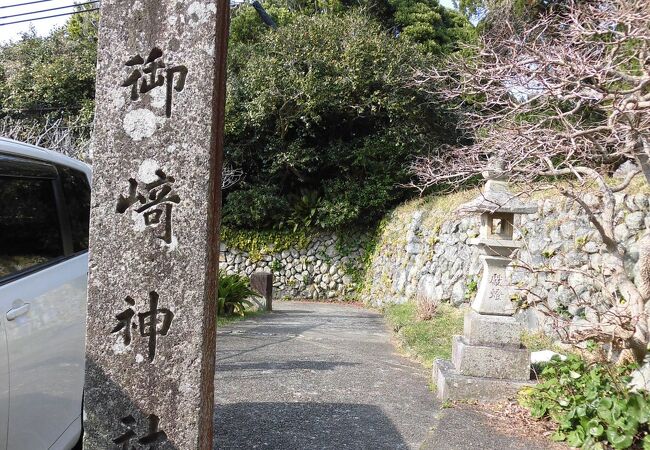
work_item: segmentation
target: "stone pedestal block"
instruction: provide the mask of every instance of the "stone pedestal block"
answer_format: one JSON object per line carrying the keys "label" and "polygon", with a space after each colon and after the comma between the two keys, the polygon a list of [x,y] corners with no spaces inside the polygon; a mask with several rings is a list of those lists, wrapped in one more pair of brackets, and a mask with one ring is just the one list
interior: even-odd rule
{"label": "stone pedestal block", "polygon": [[530,379],[530,355],[528,349],[524,348],[482,346],[469,345],[462,336],[454,336],[452,351],[452,362],[458,373],[469,376],[516,380],[526,381]]}
{"label": "stone pedestal block", "polygon": [[475,377],[463,375],[458,372],[449,361],[438,359],[433,366],[433,380],[437,388],[438,397],[442,400],[458,401],[463,400],[472,400],[484,402],[493,402],[506,400],[513,397],[524,387],[534,385],[528,381],[507,380],[495,378]]}
{"label": "stone pedestal block", "polygon": [[493,315],[512,316],[515,311],[515,307],[510,297],[511,291],[507,281],[507,268],[511,261],[510,258],[495,256],[481,255],[480,257],[483,263],[483,274],[481,279],[476,297],[472,304],[472,309],[476,311],[480,314]]}
{"label": "stone pedestal block", "polygon": [[254,272],[250,277],[251,288],[260,294],[265,299],[265,303],[264,307],[266,311],[272,311],[273,285],[273,277],[272,273],[266,272]]}
{"label": "stone pedestal block", "polygon": [[506,347],[506,346],[518,348],[521,346],[520,340],[523,327],[521,323],[512,316],[504,316],[484,315],[480,314],[473,310],[469,310],[465,316],[464,325],[464,338],[469,345]]}

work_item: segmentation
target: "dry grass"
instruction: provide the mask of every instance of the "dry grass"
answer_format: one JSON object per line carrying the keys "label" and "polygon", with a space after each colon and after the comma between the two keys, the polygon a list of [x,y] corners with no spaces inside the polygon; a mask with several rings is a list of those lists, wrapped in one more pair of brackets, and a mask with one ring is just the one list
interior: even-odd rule
{"label": "dry grass", "polygon": [[425,321],[430,320],[434,318],[438,310],[439,302],[419,296],[418,296],[416,300],[416,311],[417,309],[416,317],[418,321]]}
{"label": "dry grass", "polygon": [[413,302],[403,304],[395,304],[387,306],[383,311],[386,318],[396,335],[396,339],[400,348],[408,355],[420,361],[425,367],[430,368],[436,358],[448,359],[451,357],[452,335],[462,334],[464,310],[452,306],[448,304],[441,304],[433,317],[429,320],[417,320],[417,305]]}
{"label": "dry grass", "polygon": [[517,437],[525,436],[534,439],[545,439],[544,448],[551,450],[568,449],[566,445],[550,441],[550,436],[555,432],[557,425],[551,421],[545,420],[539,420],[532,418],[528,410],[518,404],[516,400],[511,401],[491,404],[469,405],[467,407],[477,410],[484,416],[487,423],[499,432],[505,435]]}

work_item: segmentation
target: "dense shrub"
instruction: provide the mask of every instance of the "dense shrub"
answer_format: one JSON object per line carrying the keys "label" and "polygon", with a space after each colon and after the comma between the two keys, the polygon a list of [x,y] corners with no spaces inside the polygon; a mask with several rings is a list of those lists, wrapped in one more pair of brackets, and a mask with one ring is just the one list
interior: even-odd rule
{"label": "dense shrub", "polygon": [[[335,228],[375,222],[390,208],[411,193],[399,186],[410,179],[405,167],[410,158],[457,139],[453,118],[444,107],[408,84],[407,80],[415,68],[430,66],[434,60],[417,45],[390,35],[378,22],[362,12],[349,10],[342,14],[293,15],[281,20],[279,28],[256,35],[247,33],[231,41],[226,130],[226,158],[230,165],[244,169],[246,183],[239,186],[225,200],[224,223],[233,227],[266,228],[282,223],[292,226],[303,221],[317,228]],[[233,30],[243,29],[236,16],[233,20]],[[242,13],[248,24],[248,13]]]}
{"label": "dense shrub", "polygon": [[263,184],[259,185],[242,184],[241,188],[231,193],[229,197],[229,201],[225,203],[223,209],[224,225],[234,225],[241,228],[253,228],[259,225],[268,225],[282,221],[289,206],[286,198],[281,196],[277,187]]}
{"label": "dense shrub", "polygon": [[552,439],[567,442],[570,446],[591,449],[601,449],[611,447],[615,449],[637,448],[650,449],[650,439],[648,423],[650,419],[650,398],[647,393],[630,392],[627,387],[631,367],[618,367],[601,364],[589,364],[577,356],[569,356],[565,361],[553,360],[542,370],[540,384],[522,392],[521,401],[530,411],[534,418],[548,418],[557,423],[558,428]]}
{"label": "dense shrub", "polygon": [[85,123],[91,123],[94,106],[95,74],[97,47],[97,26],[100,15],[93,13],[73,15],[64,27],[57,29],[45,37],[38,37],[34,31],[24,34],[20,40],[12,44],[0,45],[0,117],[7,115],[18,118],[39,118],[47,113],[57,112],[65,116],[80,115]]}
{"label": "dense shrub", "polygon": [[254,305],[248,298],[253,297],[261,297],[259,293],[251,289],[249,279],[245,276],[234,274],[229,275],[219,275],[218,298],[218,307],[217,316],[229,316],[235,314],[243,316],[246,308]]}

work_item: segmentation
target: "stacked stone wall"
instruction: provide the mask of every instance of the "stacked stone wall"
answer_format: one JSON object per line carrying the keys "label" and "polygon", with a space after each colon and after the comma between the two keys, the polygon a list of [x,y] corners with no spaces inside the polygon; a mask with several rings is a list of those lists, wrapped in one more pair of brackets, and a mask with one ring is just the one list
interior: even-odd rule
{"label": "stacked stone wall", "polygon": [[[473,298],[482,268],[475,248],[468,244],[468,240],[478,235],[480,220],[476,217],[456,217],[450,209],[441,211],[426,205],[411,207],[405,212],[395,210],[368,270],[365,300],[372,305],[379,306],[386,303],[402,303],[419,297],[433,301],[447,301],[459,305]],[[609,258],[596,231],[578,205],[561,197],[537,199],[538,213],[519,217],[515,226],[515,238],[522,242],[519,259],[532,267],[567,268],[576,271],[534,276],[523,270],[513,273],[513,283],[526,288],[542,298],[547,298],[552,308],[562,307],[571,315],[585,317],[579,298],[597,302],[599,293],[590,277],[598,277],[606,283],[610,273]],[[650,204],[646,193],[620,193],[618,197],[617,223],[615,229],[616,238],[623,241],[628,253],[628,271],[634,277],[638,274],[638,242],[650,225]],[[599,200],[591,193],[583,197],[588,204],[596,206]]]}
{"label": "stacked stone wall", "polygon": [[[274,273],[274,297],[321,299],[360,298],[369,305],[380,306],[389,303],[402,303],[420,298],[432,301],[447,301],[457,306],[473,299],[482,269],[476,249],[467,242],[478,235],[478,217],[457,217],[453,212],[459,205],[477,195],[476,190],[452,196],[410,202],[397,208],[384,221],[375,239],[376,243],[371,255],[366,258],[367,236],[358,240],[358,247],[347,237],[344,252],[337,234],[320,234],[311,238],[309,244],[277,252],[270,251],[253,257],[247,251],[222,245],[222,267],[225,272],[249,275],[255,271],[266,271]],[[522,242],[521,260],[534,266],[563,267],[573,269],[577,272],[533,277],[522,272],[514,274],[514,281],[523,285],[542,297],[548,298],[552,307],[562,307],[571,314],[584,316],[575,301],[576,297],[595,299],[599,292],[582,272],[608,278],[608,257],[595,230],[577,204],[559,197],[537,199],[538,213],[520,217],[515,225],[515,238]],[[650,202],[646,193],[621,193],[618,198],[620,207],[617,213],[616,237],[624,242],[629,254],[629,271],[634,276],[638,271],[637,262],[638,258],[637,243],[650,224]],[[588,194],[583,197],[588,204],[596,205],[598,201],[594,195]],[[361,292],[359,276],[365,273]]]}
{"label": "stacked stone wall", "polygon": [[252,255],[247,251],[223,244],[221,250],[221,266],[226,274],[236,273],[250,276],[253,272],[264,271],[274,273],[274,298],[288,298],[321,300],[348,297],[355,291],[354,274],[361,270],[362,262],[360,258],[364,249],[360,248],[343,251],[337,235],[332,233],[313,236],[304,248],[296,247],[279,252],[270,251],[260,255]]}

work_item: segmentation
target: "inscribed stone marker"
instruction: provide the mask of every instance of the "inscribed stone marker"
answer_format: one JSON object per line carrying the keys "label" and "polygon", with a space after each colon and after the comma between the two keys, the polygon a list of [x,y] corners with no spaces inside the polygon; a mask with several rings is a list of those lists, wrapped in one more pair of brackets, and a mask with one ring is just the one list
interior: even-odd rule
{"label": "inscribed stone marker", "polygon": [[272,305],[273,277],[272,273],[268,272],[253,272],[250,277],[250,282],[251,288],[257,292],[264,297],[265,301],[265,307],[266,311],[272,311]]}
{"label": "inscribed stone marker", "polygon": [[84,448],[89,449],[211,449],[212,439],[215,348],[215,307],[222,152],[228,0],[103,0],[99,42],[94,149],[93,194],[91,216],[89,291],[86,342],[85,429]]}

